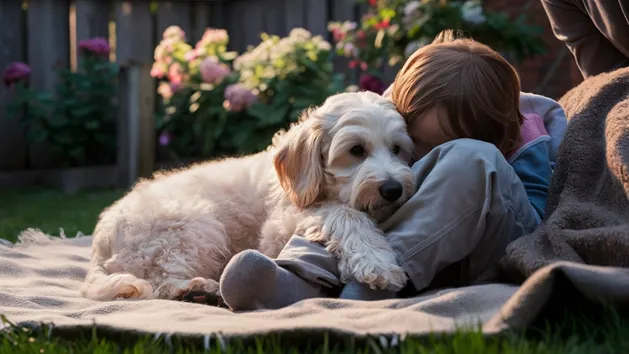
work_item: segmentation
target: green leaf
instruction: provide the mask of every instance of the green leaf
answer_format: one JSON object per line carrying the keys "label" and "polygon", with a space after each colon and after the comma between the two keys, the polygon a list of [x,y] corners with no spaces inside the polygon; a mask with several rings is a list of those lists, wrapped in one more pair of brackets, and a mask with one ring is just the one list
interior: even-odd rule
{"label": "green leaf", "polygon": [[303,97],[299,98],[296,98],[293,103],[293,107],[297,109],[305,109],[310,107],[316,105],[311,98],[307,97]]}
{"label": "green leaf", "polygon": [[252,135],[253,127],[249,125],[241,125],[243,126],[239,126],[237,130],[233,133],[232,138],[232,142],[234,146],[238,147],[243,145],[249,140],[251,135]]}
{"label": "green leaf", "polygon": [[271,113],[265,119],[258,122],[257,125],[259,127],[263,127],[278,126],[279,129],[286,122],[288,110],[292,107],[288,103],[283,106],[275,108],[273,108]]}
{"label": "green leaf", "polygon": [[55,134],[52,138],[53,142],[55,142],[64,145],[71,145],[74,141],[70,132],[64,130],[58,134]]}
{"label": "green leaf", "polygon": [[269,106],[262,103],[254,103],[254,104],[247,108],[247,113],[252,116],[258,119],[259,120],[266,120],[269,116],[273,114],[273,109]]}
{"label": "green leaf", "polygon": [[40,129],[32,129],[27,131],[26,136],[27,139],[32,142],[39,143],[46,141],[48,137],[49,136],[47,131]]}
{"label": "green leaf", "polygon": [[89,120],[84,123],[84,127],[89,130],[95,130],[99,128],[100,126],[100,121],[96,120]]}
{"label": "green leaf", "polygon": [[66,150],[68,154],[68,155],[73,157],[76,158],[83,156],[84,150],[83,146],[74,146]]}
{"label": "green leaf", "polygon": [[89,106],[79,106],[78,108],[75,108],[72,110],[72,114],[77,117],[84,117],[92,114],[93,109]]}

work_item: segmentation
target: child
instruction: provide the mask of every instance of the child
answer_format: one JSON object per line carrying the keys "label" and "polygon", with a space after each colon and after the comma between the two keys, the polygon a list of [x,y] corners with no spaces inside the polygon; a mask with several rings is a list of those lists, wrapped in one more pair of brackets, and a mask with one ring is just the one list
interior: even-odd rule
{"label": "child", "polygon": [[520,93],[519,77],[513,67],[496,52],[484,45],[469,39],[457,38],[453,31],[445,31],[438,36],[432,44],[420,49],[409,58],[397,76],[393,85],[385,94],[390,96],[407,122],[409,133],[416,144],[414,170],[419,190],[388,220],[380,225],[410,280],[406,290],[400,294],[373,290],[355,281],[343,286],[339,280],[336,260],[320,245],[309,242],[297,235],[293,236],[275,261],[252,249],[238,254],[228,264],[221,279],[221,290],[225,303],[235,310],[273,309],[283,307],[307,298],[333,296],[351,299],[370,300],[415,294],[428,288],[462,286],[489,280],[493,277],[507,244],[519,237],[532,232],[542,219],[557,149],[567,124],[564,112],[555,101],[541,96]]}

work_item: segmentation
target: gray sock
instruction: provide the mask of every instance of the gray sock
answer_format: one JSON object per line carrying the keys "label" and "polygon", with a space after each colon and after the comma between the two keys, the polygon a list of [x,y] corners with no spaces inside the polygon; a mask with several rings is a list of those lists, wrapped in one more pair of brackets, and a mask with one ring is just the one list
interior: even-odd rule
{"label": "gray sock", "polygon": [[354,280],[345,285],[342,290],[339,298],[344,299],[351,300],[372,301],[396,298],[396,293],[392,291],[382,290],[374,290],[370,288],[367,284],[360,283]]}
{"label": "gray sock", "polygon": [[260,309],[278,309],[302,300],[321,296],[321,285],[309,282],[289,271],[277,265],[274,260],[254,250],[246,250],[233,257],[224,270],[220,280],[221,293],[225,303],[234,311],[248,311]]}

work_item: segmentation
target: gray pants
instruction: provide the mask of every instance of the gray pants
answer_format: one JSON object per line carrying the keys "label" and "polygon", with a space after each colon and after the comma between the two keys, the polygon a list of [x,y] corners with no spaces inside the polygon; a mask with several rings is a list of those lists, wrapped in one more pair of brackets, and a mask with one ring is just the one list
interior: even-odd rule
{"label": "gray pants", "polygon": [[[407,202],[388,220],[381,225],[391,246],[397,255],[398,262],[406,271],[416,291],[420,291],[432,284],[446,284],[450,286],[461,286],[478,282],[495,270],[508,244],[519,237],[532,232],[539,222],[519,178],[496,147],[487,143],[470,139],[459,139],[438,146],[414,165],[413,170],[419,188],[412,198]],[[308,242],[300,236],[293,236],[276,260],[277,264],[306,280],[327,287],[340,286],[335,259],[320,245]]]}

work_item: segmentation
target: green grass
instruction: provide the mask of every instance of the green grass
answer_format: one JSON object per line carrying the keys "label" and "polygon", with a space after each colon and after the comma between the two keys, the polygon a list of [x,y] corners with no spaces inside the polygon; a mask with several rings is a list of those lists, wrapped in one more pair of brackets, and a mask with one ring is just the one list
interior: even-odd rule
{"label": "green grass", "polygon": [[67,237],[75,236],[78,231],[88,234],[92,232],[100,212],[114,201],[122,196],[124,192],[120,190],[106,190],[87,192],[82,192],[70,195],[55,191],[47,190],[30,190],[19,192],[0,192],[0,237],[14,242],[20,232],[29,227],[38,228],[47,233],[58,235],[62,227]]}
{"label": "green grass", "polygon": [[[408,338],[399,342],[394,346],[383,347],[377,338],[370,338],[359,340],[343,337],[333,339],[328,335],[297,341],[293,338],[284,338],[278,335],[271,335],[255,338],[247,342],[237,341],[228,341],[223,349],[213,338],[206,353],[279,353],[325,353],[330,354],[353,353],[436,353],[440,354],[473,353],[485,354],[556,353],[586,354],[603,353],[629,353],[629,323],[610,313],[608,320],[595,324],[580,316],[569,317],[563,326],[553,326],[545,330],[527,334],[521,333],[512,333],[497,337],[486,337],[477,331],[460,332],[445,336],[432,336],[425,338]],[[173,340],[167,344],[163,339],[154,340],[149,337],[137,337],[128,335],[102,336],[94,329],[89,333],[81,335],[76,333],[48,338],[48,329],[32,330],[14,327],[10,330],[0,334],[0,354],[43,353],[63,354],[68,353],[127,353],[131,354],[150,353],[174,353],[178,354],[204,352],[203,340]]]}
{"label": "green grass", "polygon": [[[377,339],[356,339],[347,337],[321,338],[313,335],[307,340],[275,336],[264,336],[248,342],[229,342],[224,351],[216,346],[216,341],[212,339],[210,353],[422,353],[589,353],[629,353],[629,321],[611,310],[602,315],[567,314],[551,324],[538,324],[525,332],[509,333],[503,336],[488,338],[475,331],[460,332],[450,336],[425,338],[409,338],[402,341],[394,348],[383,348]],[[36,227],[52,234],[58,234],[60,226],[68,236],[73,236],[79,231],[87,234],[91,233],[101,210],[122,195],[124,191],[110,190],[87,192],[70,195],[48,190],[33,190],[18,192],[0,192],[0,237],[14,241],[19,232],[29,227]],[[190,353],[203,351],[202,340],[175,341],[169,345],[162,340],[155,341],[151,338],[140,338],[131,334],[116,334],[93,331],[87,334],[55,332],[50,338],[46,329],[32,330],[9,326],[8,330],[0,331],[0,354],[43,353],[134,353]]]}

